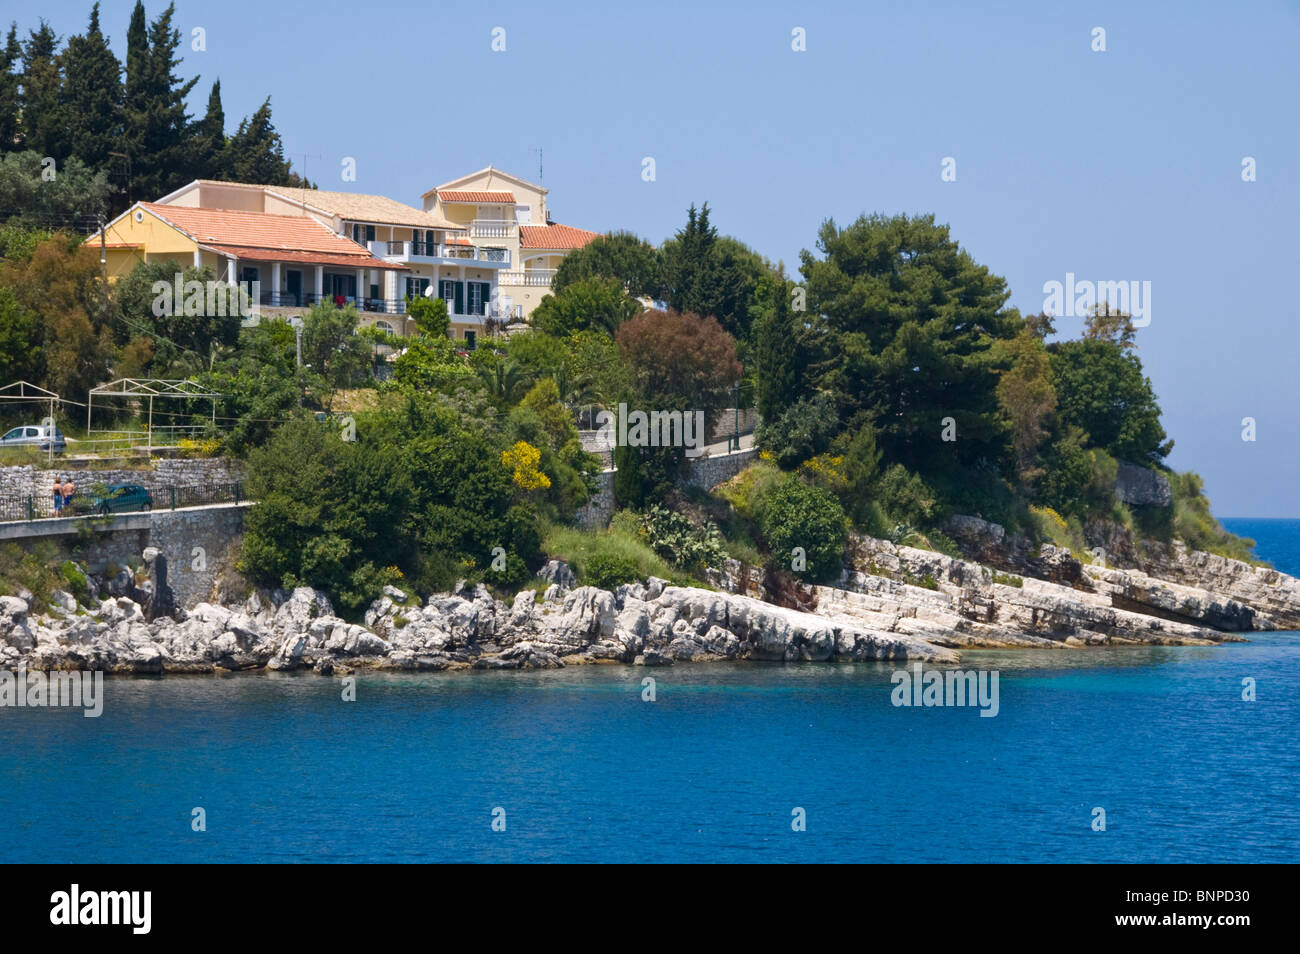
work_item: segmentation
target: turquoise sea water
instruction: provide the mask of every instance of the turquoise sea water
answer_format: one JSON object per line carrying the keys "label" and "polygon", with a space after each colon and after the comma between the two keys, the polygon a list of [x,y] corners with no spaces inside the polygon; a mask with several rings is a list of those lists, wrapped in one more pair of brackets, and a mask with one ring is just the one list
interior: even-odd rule
{"label": "turquoise sea water", "polygon": [[[1000,712],[982,719],[975,708],[895,708],[890,702],[892,665],[680,665],[672,668],[582,667],[539,673],[360,675],[356,702],[341,702],[339,680],[310,675],[245,674],[214,677],[109,679],[104,715],[92,720],[70,710],[0,709],[0,861],[830,861],[1300,861],[1300,634],[1255,634],[1250,643],[1223,647],[967,652],[962,667],[1000,671]],[[1300,570],[1300,520],[1238,525],[1280,569]],[[1244,677],[1256,679],[1258,701],[1241,700]],[[642,701],[642,678],[656,679],[656,702]],[[193,808],[206,811],[207,831],[191,831]],[[1107,831],[1091,830],[1096,807],[1106,810]],[[504,810],[505,831],[492,831],[493,809]],[[806,831],[791,830],[796,808],[806,814]]]}

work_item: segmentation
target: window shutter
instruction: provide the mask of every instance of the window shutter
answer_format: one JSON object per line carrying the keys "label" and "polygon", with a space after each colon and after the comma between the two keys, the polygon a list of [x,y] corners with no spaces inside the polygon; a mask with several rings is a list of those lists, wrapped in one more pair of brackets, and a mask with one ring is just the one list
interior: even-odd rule
{"label": "window shutter", "polygon": [[465,282],[455,282],[455,312],[458,314],[465,314],[464,304],[465,300]]}
{"label": "window shutter", "polygon": [[479,313],[485,315],[488,313],[488,305],[491,295],[491,282],[484,282],[480,284],[480,301],[481,307]]}

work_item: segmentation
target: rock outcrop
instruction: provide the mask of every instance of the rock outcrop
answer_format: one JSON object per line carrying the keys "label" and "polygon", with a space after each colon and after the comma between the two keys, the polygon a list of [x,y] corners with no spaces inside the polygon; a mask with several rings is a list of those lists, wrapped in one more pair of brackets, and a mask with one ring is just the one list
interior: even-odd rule
{"label": "rock outcrop", "polygon": [[481,586],[433,596],[423,603],[390,586],[368,609],[362,625],[337,618],[326,594],[308,588],[253,596],[235,608],[202,603],[178,619],[162,616],[149,620],[141,605],[125,596],[106,598],[83,607],[74,601],[33,617],[26,599],[0,597],[0,666],[48,669],[91,669],[124,673],[201,672],[252,669],[336,671],[341,666],[415,670],[553,668],[575,663],[621,662],[651,665],[722,659],[789,661],[890,660],[957,661],[953,651],[903,633],[877,632],[866,626],[787,609],[747,597],[694,588],[669,586],[653,578],[647,583],[622,586],[617,594],[585,585],[539,599],[533,590],[521,591],[508,606]]}
{"label": "rock outcrop", "polygon": [[0,668],[83,669],[136,673],[379,668],[410,670],[554,668],[573,664],[616,663],[656,666],[715,660],[956,662],[960,649],[992,647],[1079,647],[1097,645],[1210,645],[1243,639],[1236,632],[1300,626],[1300,581],[1273,570],[1175,547],[1147,552],[1163,574],[1080,563],[1068,551],[1049,545],[1025,552],[994,525],[972,518],[953,526],[965,546],[999,555],[1016,554],[1042,577],[1013,574],[980,562],[860,536],[852,541],[849,567],[835,586],[807,586],[729,561],[710,575],[718,590],[676,586],[655,578],[609,590],[579,585],[569,566],[554,560],[540,572],[539,588],[521,591],[507,604],[483,586],[460,586],[422,601],[399,587],[387,586],[358,622],[340,618],[325,593],[310,588],[254,593],[230,606],[202,602],[188,612],[167,604],[166,566],[156,554],[145,554],[150,577],[138,586],[128,571],[101,580],[89,575],[80,599],[60,590],[51,594],[42,612],[33,614],[31,593],[0,596]]}

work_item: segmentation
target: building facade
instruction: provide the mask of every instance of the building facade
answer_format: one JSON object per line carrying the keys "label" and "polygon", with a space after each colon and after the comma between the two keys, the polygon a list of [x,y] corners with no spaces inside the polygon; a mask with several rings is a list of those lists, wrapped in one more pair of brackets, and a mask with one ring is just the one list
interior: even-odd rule
{"label": "building facade", "polygon": [[548,189],[490,167],[432,188],[422,196],[424,210],[463,228],[471,244],[506,257],[511,264],[499,274],[499,314],[525,322],[542,297],[549,293],[554,274],[564,256],[598,237],[598,233],[552,222],[547,204]]}

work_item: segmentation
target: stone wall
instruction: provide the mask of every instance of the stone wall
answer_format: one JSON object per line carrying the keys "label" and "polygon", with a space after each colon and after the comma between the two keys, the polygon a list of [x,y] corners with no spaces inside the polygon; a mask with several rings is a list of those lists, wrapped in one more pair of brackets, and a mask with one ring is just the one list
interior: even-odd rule
{"label": "stone wall", "polygon": [[153,491],[159,508],[167,505],[167,497],[158,493],[170,487],[198,489],[243,482],[247,476],[243,462],[235,458],[218,457],[212,458],[178,459],[162,458],[152,461],[151,465],[135,469],[91,469],[73,462],[56,460],[52,468],[28,465],[0,467],[0,497],[23,498],[33,496],[39,508],[47,508],[54,477],[71,477],[79,490],[85,490],[95,484],[137,483]]}
{"label": "stone wall", "polygon": [[613,487],[615,471],[607,470],[598,475],[598,491],[576,515],[577,522],[583,527],[603,527],[608,525],[614,510],[614,500]]}
{"label": "stone wall", "polygon": [[[684,467],[683,485],[710,489],[734,476],[755,460],[758,453],[756,449],[750,448],[738,452],[688,459]],[[586,527],[603,527],[607,525],[615,509],[613,487],[615,470],[606,470],[599,475],[599,492],[575,515],[579,524]]]}
{"label": "stone wall", "polygon": [[187,608],[211,598],[219,582],[233,571],[242,538],[245,515],[250,503],[113,515],[101,519],[57,518],[22,524],[6,524],[0,532],[0,539],[31,548],[40,540],[54,543],[62,557],[75,560],[97,576],[106,575],[112,566],[139,568],[145,548],[154,547],[166,558],[167,578],[176,605]]}
{"label": "stone wall", "polygon": [[737,474],[757,458],[758,452],[754,447],[729,454],[702,457],[688,462],[683,483],[688,486],[692,486],[710,489],[724,482]]}

